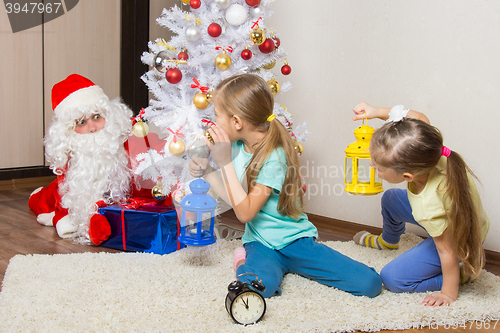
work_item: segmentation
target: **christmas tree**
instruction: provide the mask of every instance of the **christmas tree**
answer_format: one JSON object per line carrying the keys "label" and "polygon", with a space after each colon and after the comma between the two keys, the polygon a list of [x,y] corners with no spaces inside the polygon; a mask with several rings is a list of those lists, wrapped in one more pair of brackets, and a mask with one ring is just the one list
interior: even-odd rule
{"label": "christmas tree", "polygon": [[[157,19],[157,23],[173,32],[173,37],[169,41],[159,38],[149,43],[149,51],[143,54],[141,60],[152,68],[141,77],[154,97],[136,119],[152,122],[167,135],[164,151],[151,150],[145,154],[137,155],[139,165],[135,172],[145,179],[151,179],[162,187],[160,192],[165,195],[178,188],[178,193],[186,193],[191,178],[187,166],[192,154],[206,154],[207,148],[203,141],[203,135],[214,120],[214,108],[211,102],[211,94],[220,81],[228,77],[244,73],[250,73],[261,76],[267,82],[275,95],[283,93],[291,89],[291,83],[282,81],[291,73],[291,68],[286,61],[286,53],[281,45],[278,32],[266,25],[266,19],[273,15],[269,5],[275,0],[182,0],[183,5],[163,10],[161,17]],[[301,155],[303,148],[301,143],[307,134],[304,124],[293,129],[293,117],[283,104],[275,103],[274,112],[276,116],[289,130],[291,135],[296,141],[296,149]],[[140,121],[134,126],[134,133],[143,133],[144,123]],[[174,195],[175,200],[181,199]]]}

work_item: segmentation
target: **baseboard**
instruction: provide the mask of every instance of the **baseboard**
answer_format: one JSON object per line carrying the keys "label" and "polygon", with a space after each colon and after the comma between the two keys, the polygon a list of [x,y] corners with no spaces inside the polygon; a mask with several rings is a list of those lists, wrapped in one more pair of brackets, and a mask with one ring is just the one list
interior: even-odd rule
{"label": "baseboard", "polygon": [[48,186],[57,176],[45,176],[43,177],[24,178],[18,179],[4,180],[0,181],[0,190],[6,190],[24,188],[34,188],[44,186]]}
{"label": "baseboard", "polygon": [[36,166],[32,167],[15,168],[5,169],[0,169],[0,181],[10,181],[16,179],[31,178],[35,178],[48,176],[52,176],[53,174],[52,170],[46,166]]}

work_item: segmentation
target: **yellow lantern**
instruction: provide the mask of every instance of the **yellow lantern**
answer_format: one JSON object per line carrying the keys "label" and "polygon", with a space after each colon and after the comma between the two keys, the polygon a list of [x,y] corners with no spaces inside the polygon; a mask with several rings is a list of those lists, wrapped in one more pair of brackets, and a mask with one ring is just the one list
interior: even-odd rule
{"label": "yellow lantern", "polygon": [[346,191],[352,194],[363,195],[372,195],[377,194],[383,191],[381,179],[376,174],[375,170],[370,165],[370,160],[369,145],[372,137],[375,130],[371,127],[365,124],[363,119],[363,125],[357,128],[354,132],[357,141],[350,144],[345,151],[346,154],[345,159],[345,191]]}

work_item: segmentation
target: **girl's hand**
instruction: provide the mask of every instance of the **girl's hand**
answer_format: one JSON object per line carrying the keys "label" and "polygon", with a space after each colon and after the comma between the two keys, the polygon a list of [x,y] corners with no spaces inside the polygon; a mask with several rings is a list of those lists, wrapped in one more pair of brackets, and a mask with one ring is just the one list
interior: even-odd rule
{"label": "girl's hand", "polygon": [[227,134],[221,127],[215,125],[209,128],[209,132],[214,142],[212,145],[206,137],[204,138],[206,143],[210,149],[214,160],[217,165],[221,168],[228,164],[232,162],[231,155],[231,143]]}
{"label": "girl's hand", "polygon": [[380,116],[377,114],[377,108],[365,102],[362,102],[355,106],[353,110],[355,114],[353,117],[353,121],[359,120],[366,119],[366,116],[369,119],[376,118]]}
{"label": "girl's hand", "polygon": [[[196,177],[204,177],[209,173],[213,171],[213,170],[209,164],[209,162],[207,158],[202,158],[197,155],[194,155],[192,159],[190,161],[188,165],[188,169],[191,176]],[[201,176],[200,173],[200,167],[201,169]]]}
{"label": "girl's hand", "polygon": [[435,292],[427,296],[421,304],[425,306],[431,306],[435,307],[440,306],[449,306],[452,302],[456,301],[453,298],[443,293],[439,292]]}

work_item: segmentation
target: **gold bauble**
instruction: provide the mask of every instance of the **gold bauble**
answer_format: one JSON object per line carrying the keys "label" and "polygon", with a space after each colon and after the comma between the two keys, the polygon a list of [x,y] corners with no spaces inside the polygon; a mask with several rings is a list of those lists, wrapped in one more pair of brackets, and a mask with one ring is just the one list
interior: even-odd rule
{"label": "gold bauble", "polygon": [[178,156],[182,155],[185,151],[185,144],[181,139],[177,138],[175,143],[173,140],[172,140],[169,144],[168,148],[171,154]]}
{"label": "gold bauble", "polygon": [[194,96],[193,101],[194,105],[199,109],[205,109],[209,104],[209,103],[206,97],[206,94],[202,93],[199,93]]}
{"label": "gold bauble", "polygon": [[253,43],[257,45],[261,45],[266,40],[266,36],[263,30],[259,28],[255,28],[257,29],[253,29],[250,34],[250,39]]}
{"label": "gold bauble", "polygon": [[190,0],[181,0],[183,3],[188,4],[190,3]]}
{"label": "gold bauble", "polygon": [[206,100],[210,103],[212,101],[213,95],[213,90],[211,90],[207,92],[206,96]]}
{"label": "gold bauble", "polygon": [[225,51],[222,52],[224,53],[219,54],[215,59],[215,63],[216,67],[223,71],[228,69],[231,65],[231,58],[227,55]]}
{"label": "gold bauble", "polygon": [[262,67],[262,68],[267,69],[271,69],[275,66],[276,62],[277,61],[272,61],[272,62],[263,66]]}
{"label": "gold bauble", "polygon": [[214,143],[214,141],[210,134],[208,129],[204,132],[204,136],[208,138],[208,140],[212,143]]}
{"label": "gold bauble", "polygon": [[158,184],[153,187],[151,193],[152,193],[152,197],[157,200],[164,200],[166,197],[167,196],[163,194],[161,182],[158,183]]}
{"label": "gold bauble", "polygon": [[299,156],[302,155],[303,151],[304,151],[304,147],[303,146],[300,142],[296,141],[294,145],[295,146],[295,150]]}
{"label": "gold bauble", "polygon": [[271,90],[274,95],[278,94],[280,90],[280,84],[274,79],[272,79],[267,82],[267,83]]}
{"label": "gold bauble", "polygon": [[142,121],[137,121],[133,126],[133,127],[132,131],[134,135],[141,138],[147,136],[149,132],[149,127],[146,123]]}

